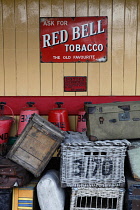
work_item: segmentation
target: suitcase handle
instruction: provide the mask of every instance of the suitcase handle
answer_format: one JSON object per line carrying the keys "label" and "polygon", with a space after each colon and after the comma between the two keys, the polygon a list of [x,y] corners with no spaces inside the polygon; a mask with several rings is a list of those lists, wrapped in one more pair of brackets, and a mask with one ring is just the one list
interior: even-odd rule
{"label": "suitcase handle", "polygon": [[130,109],[130,105],[121,105],[123,106],[118,106],[118,108],[123,109],[125,111],[129,111]]}

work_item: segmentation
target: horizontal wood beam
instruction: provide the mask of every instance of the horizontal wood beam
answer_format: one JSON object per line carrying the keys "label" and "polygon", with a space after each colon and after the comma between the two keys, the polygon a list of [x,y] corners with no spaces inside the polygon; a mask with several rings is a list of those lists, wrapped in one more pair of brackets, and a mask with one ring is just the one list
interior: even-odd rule
{"label": "horizontal wood beam", "polygon": [[[70,116],[71,115],[76,115],[78,114],[78,110],[84,106],[84,102],[91,102],[94,104],[103,103],[107,103],[119,101],[140,101],[140,96],[3,96],[1,97],[0,98],[0,102],[6,102],[6,105],[10,107],[13,111],[14,115],[19,115],[22,108],[26,106],[26,102],[35,102],[35,107],[39,110],[39,114],[42,115],[48,115],[50,109],[58,107],[55,104],[55,102],[62,102],[64,103],[62,107],[67,109]],[[11,110],[7,107],[5,107],[4,114],[7,115],[11,115]]]}

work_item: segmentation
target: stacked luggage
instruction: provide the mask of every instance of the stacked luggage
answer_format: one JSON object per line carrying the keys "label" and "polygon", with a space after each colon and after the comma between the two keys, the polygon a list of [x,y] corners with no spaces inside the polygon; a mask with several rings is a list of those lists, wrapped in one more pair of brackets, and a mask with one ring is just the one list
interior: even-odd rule
{"label": "stacked luggage", "polygon": [[73,132],[69,132],[65,137],[65,141],[61,144],[60,179],[61,183],[61,187],[71,187],[72,192],[71,195],[70,210],[95,210],[108,209],[112,210],[114,209],[119,210],[123,210],[123,201],[125,189],[124,165],[124,161],[126,153],[127,147],[131,144],[126,140],[116,140],[94,141],[96,142],[89,141],[88,137],[83,133]]}
{"label": "stacked luggage", "polygon": [[126,190],[125,195],[125,202],[124,209],[131,210],[135,210],[140,209],[140,202],[139,191],[140,187],[139,183],[140,179],[139,180],[140,174],[139,160],[140,148],[140,141],[138,140],[140,137],[139,129],[140,127],[140,101],[132,101],[130,102],[116,102],[107,104],[103,104],[85,105],[87,128],[88,126],[87,135],[91,141],[108,139],[112,140],[116,139],[127,139],[132,144],[128,146],[126,162],[125,163],[126,186],[125,189]]}
{"label": "stacked luggage", "polygon": [[[87,132],[75,132],[71,131],[65,132],[60,129],[37,114],[33,115],[23,131],[8,153],[7,158],[21,166],[35,177],[41,180],[32,187],[29,192],[33,194],[37,184],[38,192],[38,198],[41,210],[48,210],[52,209],[63,210],[65,201],[65,189],[70,188],[70,210],[102,210],[106,209],[113,210],[123,210],[123,208],[130,210],[139,209],[140,202],[140,169],[138,168],[139,162],[136,163],[135,159],[138,159],[140,152],[140,142],[136,143],[136,140],[130,140],[139,138],[140,119],[140,102],[114,102],[116,103],[102,104],[85,104]],[[59,147],[61,144],[60,171],[60,175],[55,171],[47,172],[44,177],[41,178],[42,174],[49,163],[54,153]],[[29,188],[27,185],[23,190],[18,187],[13,189],[13,199],[14,204],[18,203],[17,200],[22,201],[14,209],[19,208],[23,208],[25,196],[25,193],[22,200],[17,194]],[[127,155],[132,174],[128,177],[124,170],[126,156]],[[34,199],[33,196],[26,200],[29,208],[29,205],[33,209],[34,201],[32,206],[28,202]],[[9,200],[11,200],[11,191],[9,188],[8,192]],[[55,203],[51,194],[56,196]],[[124,207],[124,195],[126,201]],[[126,171],[130,171],[128,167]],[[16,182],[12,187],[15,187]],[[40,199],[45,199],[46,196],[46,201]]]}

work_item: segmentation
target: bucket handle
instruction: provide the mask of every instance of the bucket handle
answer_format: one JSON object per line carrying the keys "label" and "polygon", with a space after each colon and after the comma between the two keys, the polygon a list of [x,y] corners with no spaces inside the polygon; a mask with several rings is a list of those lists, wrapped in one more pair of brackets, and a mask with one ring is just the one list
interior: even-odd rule
{"label": "bucket handle", "polygon": [[13,122],[15,123],[14,113],[12,109],[12,108],[7,105],[6,106],[6,102],[0,102],[1,111],[1,115],[5,114],[4,113],[4,109],[3,108],[4,106],[9,108],[12,113]]}

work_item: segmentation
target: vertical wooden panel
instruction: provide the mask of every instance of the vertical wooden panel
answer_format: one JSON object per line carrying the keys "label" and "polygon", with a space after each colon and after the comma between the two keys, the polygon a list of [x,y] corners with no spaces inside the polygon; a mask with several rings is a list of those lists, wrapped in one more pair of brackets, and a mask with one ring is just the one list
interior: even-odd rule
{"label": "vertical wooden panel", "polygon": [[[86,1],[84,0],[76,0],[76,16],[87,16],[88,14],[88,4],[87,0]],[[76,63],[76,76],[87,76],[87,63]],[[76,92],[76,95],[87,95],[87,92]]]}
{"label": "vertical wooden panel", "polygon": [[[78,63],[78,65],[76,67],[76,76],[87,76],[87,63]],[[76,96],[81,96],[84,95],[82,96],[87,95],[87,92],[76,92]]]}
{"label": "vertical wooden panel", "polygon": [[27,0],[27,4],[28,20],[28,95],[33,95],[39,96],[40,94],[40,69],[39,44],[39,1],[37,0]]}
{"label": "vertical wooden panel", "polygon": [[137,78],[136,83],[136,95],[140,95],[140,81],[139,83],[140,79],[140,0],[138,0],[138,18],[137,33],[137,60],[136,58],[137,62],[137,68],[136,66],[137,71],[137,75],[136,80]]}
{"label": "vertical wooden panel", "polygon": [[63,17],[63,0],[53,0],[51,1],[52,3],[52,17]]}
{"label": "vertical wooden panel", "polygon": [[126,0],[125,17],[125,45],[124,64],[124,95],[135,95],[135,91],[136,73],[136,40],[137,22],[137,1],[135,0]]}
{"label": "vertical wooden panel", "polygon": [[63,83],[64,85],[63,78],[63,64],[61,63],[54,63],[53,66],[53,95],[56,96],[62,96],[63,94]]}
{"label": "vertical wooden panel", "polygon": [[16,63],[15,56],[15,23],[14,4],[14,0],[8,1],[9,0],[5,0],[4,2],[3,0],[3,21],[4,39],[4,58],[5,76],[5,95],[10,95],[8,96],[15,95],[16,95],[16,68],[15,61]]}
{"label": "vertical wooden panel", "polygon": [[17,95],[21,96],[24,95],[28,95],[28,80],[27,61],[27,15],[26,6],[26,2],[22,0],[15,0],[15,13],[16,21],[15,19],[16,27],[16,60],[17,78]]}
{"label": "vertical wooden panel", "polygon": [[[64,0],[64,17],[75,17],[75,0]],[[75,76],[75,63],[64,63],[64,76]],[[75,122],[76,124],[76,120],[75,116],[69,116],[70,125],[70,129],[74,131],[75,131],[76,127]],[[75,92],[64,92],[64,96],[74,96],[75,94]]]}
{"label": "vertical wooden panel", "polygon": [[112,95],[123,95],[123,76],[124,58],[124,14],[125,0],[114,0],[113,3],[113,19],[112,38]]}
{"label": "vertical wooden panel", "polygon": [[53,92],[52,81],[53,72],[52,71],[52,66],[54,66],[50,63],[43,63],[45,64],[41,64],[41,96],[51,96]]}
{"label": "vertical wooden panel", "polygon": [[1,65],[0,72],[0,76],[1,74],[0,79],[0,96],[3,96],[4,94],[4,65],[3,58],[4,60],[3,49],[3,43],[4,45],[3,41],[4,43],[3,36],[3,20],[2,13],[3,15],[2,6],[2,0],[0,0],[0,67]]}
{"label": "vertical wooden panel", "polygon": [[[91,95],[99,95],[99,74],[100,76],[99,67],[99,63],[89,63],[88,66],[88,93],[89,97]],[[89,0],[89,8],[88,12],[89,16],[99,16],[99,0]]]}
{"label": "vertical wooden panel", "polygon": [[51,0],[40,0],[40,17],[51,17]]}
{"label": "vertical wooden panel", "polygon": [[[75,15],[75,0],[64,0],[64,17],[74,17]],[[64,76],[75,76],[75,63],[64,63]],[[64,92],[64,95],[67,96],[74,96],[75,94],[75,92]]]}
{"label": "vertical wooden panel", "polygon": [[[53,94],[52,89],[52,79],[53,73],[52,68],[53,64],[49,63],[41,63],[41,96],[51,96]],[[40,0],[40,17],[51,17],[52,12],[51,11],[51,0]]]}
{"label": "vertical wooden panel", "polygon": [[107,49],[108,58],[106,62],[104,63],[100,63],[100,95],[111,95],[111,37],[112,21],[112,1],[108,0],[100,0],[100,16],[108,16],[108,44]]}
{"label": "vertical wooden panel", "polygon": [[[64,92],[63,89],[63,83],[64,85],[63,78],[63,63],[54,63],[53,66],[53,95],[58,95],[62,96]],[[52,0],[52,17],[63,17],[63,0]]]}
{"label": "vertical wooden panel", "polygon": [[75,17],[75,0],[64,0],[64,17]]}

